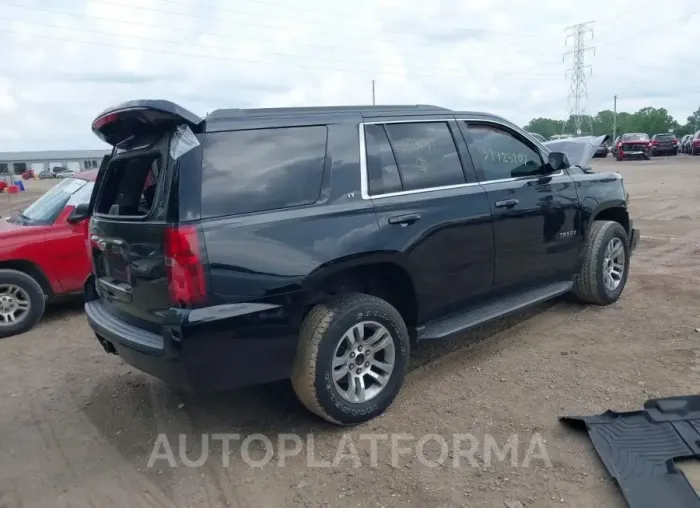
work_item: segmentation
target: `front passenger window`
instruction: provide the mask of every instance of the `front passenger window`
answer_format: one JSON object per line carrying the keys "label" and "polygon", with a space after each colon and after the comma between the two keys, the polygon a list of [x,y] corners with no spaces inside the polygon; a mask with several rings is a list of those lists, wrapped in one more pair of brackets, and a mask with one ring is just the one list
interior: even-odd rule
{"label": "front passenger window", "polygon": [[543,164],[540,153],[507,131],[498,127],[482,125],[468,125],[467,131],[469,139],[468,146],[475,163],[480,164],[483,170],[485,181],[506,179],[540,174]]}

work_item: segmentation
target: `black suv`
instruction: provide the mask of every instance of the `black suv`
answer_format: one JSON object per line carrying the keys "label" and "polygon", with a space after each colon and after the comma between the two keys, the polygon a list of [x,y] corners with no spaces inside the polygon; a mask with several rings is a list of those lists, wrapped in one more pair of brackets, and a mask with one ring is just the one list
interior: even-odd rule
{"label": "black suv", "polygon": [[576,145],[576,140],[546,143],[582,149],[578,155],[552,151],[510,122],[489,114],[454,111],[432,106],[329,107],[282,109],[218,110],[203,118],[167,101],[133,101],[106,110],[93,122],[93,132],[115,147],[110,162],[100,169],[90,204],[78,212],[91,217],[88,240],[93,272],[86,283],[86,317],[106,352],[119,354],[127,363],[171,383],[195,389],[216,390],[289,378],[304,406],[330,422],[347,425],[365,421],[385,411],[404,381],[411,345],[450,336],[544,300],[571,292],[584,302],[605,306],[617,300],[626,284],[631,253],[639,236],[629,217],[622,179],[618,173],[597,174],[585,167],[600,143]]}
{"label": "black suv", "polygon": [[674,133],[662,133],[653,135],[651,139],[651,155],[655,156],[658,155],[678,155],[679,147],[679,142]]}

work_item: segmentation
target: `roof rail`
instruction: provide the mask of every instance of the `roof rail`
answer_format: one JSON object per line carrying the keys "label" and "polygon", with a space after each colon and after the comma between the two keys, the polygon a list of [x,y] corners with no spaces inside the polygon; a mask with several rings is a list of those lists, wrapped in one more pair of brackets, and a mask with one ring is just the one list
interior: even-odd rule
{"label": "roof rail", "polygon": [[243,108],[221,109],[213,111],[207,115],[207,120],[214,120],[227,118],[244,117],[254,117],[280,115],[328,114],[348,113],[379,112],[416,111],[422,113],[433,111],[438,112],[450,111],[449,109],[432,105],[376,105],[374,106],[324,106],[302,107],[260,108],[241,109]]}

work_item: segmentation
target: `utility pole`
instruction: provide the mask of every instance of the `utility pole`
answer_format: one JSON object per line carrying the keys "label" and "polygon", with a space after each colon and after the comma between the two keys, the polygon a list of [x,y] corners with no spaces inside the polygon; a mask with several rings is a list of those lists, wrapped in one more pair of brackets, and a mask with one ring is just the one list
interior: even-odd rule
{"label": "utility pole", "polygon": [[372,80],[372,104],[374,105],[376,104],[375,99],[375,80]]}
{"label": "utility pole", "polygon": [[614,101],[613,122],[613,142],[615,141],[616,137],[616,130],[617,124],[616,126],[617,112],[617,102],[618,96],[614,94]]}
{"label": "utility pole", "polygon": [[588,106],[588,98],[585,71],[591,65],[585,65],[585,53],[591,51],[595,52],[595,47],[586,47],[585,42],[586,35],[590,33],[593,38],[593,29],[589,26],[594,22],[590,21],[565,28],[567,33],[564,46],[568,46],[569,37],[574,39],[573,49],[563,54],[563,62],[569,54],[573,56],[573,66],[567,70],[565,75],[571,72],[571,80],[568,98],[567,116],[563,124],[562,134],[566,129],[569,118],[573,118],[574,127],[576,136],[581,136],[583,132],[583,119],[585,115],[588,119],[588,132],[593,133],[592,122]]}

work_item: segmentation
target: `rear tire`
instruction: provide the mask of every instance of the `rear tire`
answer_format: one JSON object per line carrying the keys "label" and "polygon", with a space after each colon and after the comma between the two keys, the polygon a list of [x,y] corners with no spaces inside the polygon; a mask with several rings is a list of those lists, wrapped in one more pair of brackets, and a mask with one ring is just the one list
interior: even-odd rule
{"label": "rear tire", "polygon": [[[384,300],[366,294],[352,293],[334,297],[312,308],[302,324],[291,379],[296,394],[305,407],[325,420],[338,425],[355,425],[372,419],[383,413],[392,403],[403,383],[408,363],[410,348],[409,336],[404,322],[398,311]],[[389,373],[385,370],[389,364],[393,366]],[[379,375],[382,382],[375,382]],[[356,389],[361,386],[363,391]]]}
{"label": "rear tire", "polygon": [[589,232],[585,247],[585,257],[579,272],[574,279],[574,293],[579,300],[584,303],[599,305],[608,305],[613,303],[619,298],[623,291],[628,277],[630,256],[628,235],[620,223],[610,221],[594,221]]}
{"label": "rear tire", "polygon": [[[10,269],[0,269],[0,338],[10,337],[28,331],[41,319],[45,309],[45,296],[41,287],[35,279],[23,272]],[[25,306],[27,311],[22,311]],[[13,321],[7,316],[12,316]]]}

